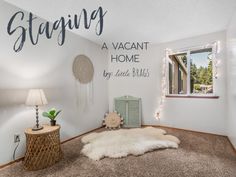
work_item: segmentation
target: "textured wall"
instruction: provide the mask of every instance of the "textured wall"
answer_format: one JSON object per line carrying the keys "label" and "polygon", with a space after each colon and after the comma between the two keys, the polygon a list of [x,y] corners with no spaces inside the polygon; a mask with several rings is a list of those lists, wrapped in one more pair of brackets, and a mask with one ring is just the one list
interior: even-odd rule
{"label": "textured wall", "polygon": [[[129,95],[142,98],[142,120],[143,124],[159,124],[167,126],[175,127],[194,130],[225,135],[226,115],[226,63],[225,50],[226,52],[225,43],[225,31],[200,36],[162,44],[158,45],[153,45],[146,51],[133,52],[140,54],[140,63],[109,63],[109,71],[115,71],[118,69],[123,70],[134,67],[139,68],[148,68],[151,76],[147,78],[121,78],[123,77],[115,78],[113,77],[109,82],[109,109],[113,110],[113,98],[118,96]],[[161,77],[162,61],[165,56],[165,49],[169,48],[173,50],[177,50],[183,48],[208,44],[219,40],[221,43],[221,51],[218,56],[221,61],[219,68],[219,78],[214,81],[215,89],[216,93],[219,97],[219,99],[207,99],[185,98],[167,98],[164,107],[163,115],[160,121],[157,121],[154,116],[158,107],[158,104],[161,93]],[[125,53],[127,52],[110,51],[111,54],[118,53]]]}
{"label": "textured wall", "polygon": [[[12,154],[15,146],[13,139],[15,133],[20,133],[22,141],[17,152],[17,157],[24,156],[25,145],[24,128],[35,125],[35,110],[30,107],[26,107],[24,104],[27,94],[28,88],[43,88],[48,99],[49,104],[45,107],[41,107],[41,111],[53,107],[63,110],[58,119],[58,123],[62,125],[61,132],[61,139],[64,140],[98,127],[101,125],[104,113],[108,110],[108,105],[107,82],[102,76],[102,71],[107,68],[107,53],[100,50],[100,46],[94,43],[67,31],[65,44],[61,47],[57,45],[56,37],[50,40],[40,36],[39,42],[36,46],[30,45],[28,38],[21,52],[15,53],[12,48],[17,36],[8,36],[6,30],[7,23],[12,15],[20,9],[18,9],[0,0],[0,50],[0,115],[0,165],[8,162],[12,160]],[[85,113],[78,113],[76,102],[76,90],[75,81],[72,72],[72,66],[73,60],[77,54],[84,54],[91,58],[94,65],[95,74],[93,83],[94,91],[94,104]],[[40,122],[47,123],[50,121],[40,115]],[[36,27],[41,22],[45,22],[41,18],[34,21]],[[26,23],[20,24],[26,27]]]}
{"label": "textured wall", "polygon": [[235,110],[236,104],[236,13],[232,18],[229,26],[227,32],[227,43],[228,51],[227,62],[228,66],[227,71],[228,71],[227,84],[228,106],[228,112],[227,131],[228,135],[232,143],[233,143],[236,149],[236,108]]}

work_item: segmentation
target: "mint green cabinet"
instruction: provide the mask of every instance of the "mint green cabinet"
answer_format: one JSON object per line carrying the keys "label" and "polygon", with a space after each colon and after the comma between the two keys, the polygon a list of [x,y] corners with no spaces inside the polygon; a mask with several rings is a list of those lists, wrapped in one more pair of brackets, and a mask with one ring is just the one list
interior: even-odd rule
{"label": "mint green cabinet", "polygon": [[141,125],[141,98],[138,98],[130,96],[122,96],[124,97],[119,97],[114,99],[114,110],[118,112],[124,119],[124,123],[123,127],[140,127]]}

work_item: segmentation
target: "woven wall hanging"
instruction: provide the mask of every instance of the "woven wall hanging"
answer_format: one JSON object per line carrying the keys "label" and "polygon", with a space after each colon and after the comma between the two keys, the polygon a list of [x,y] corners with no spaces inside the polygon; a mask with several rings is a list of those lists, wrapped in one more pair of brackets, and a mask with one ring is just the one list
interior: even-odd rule
{"label": "woven wall hanging", "polygon": [[91,61],[87,56],[83,55],[79,55],[75,57],[72,68],[74,77],[75,77],[77,97],[77,102],[78,110],[82,111],[86,111],[93,102],[93,83],[94,69],[93,65]]}

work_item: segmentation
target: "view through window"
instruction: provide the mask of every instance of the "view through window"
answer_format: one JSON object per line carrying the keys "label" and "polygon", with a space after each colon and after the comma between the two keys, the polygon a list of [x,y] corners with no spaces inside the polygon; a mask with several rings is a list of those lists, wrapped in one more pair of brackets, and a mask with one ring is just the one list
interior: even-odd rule
{"label": "view through window", "polygon": [[211,49],[206,49],[195,51],[190,52],[190,62],[191,60],[190,77],[191,75],[190,84],[191,92],[189,93],[200,94],[206,94],[213,93],[213,87],[212,68],[212,49],[210,48]]}
{"label": "view through window", "polygon": [[187,72],[188,74],[187,67],[187,53],[182,53],[184,54],[178,54],[169,56],[171,61],[169,64],[169,93],[172,94],[186,94],[187,92]]}
{"label": "view through window", "polygon": [[211,94],[213,93],[213,89],[212,54],[212,48],[207,48],[205,49],[189,51],[188,51],[184,53],[180,53],[171,55],[169,55],[169,90],[169,94]]}

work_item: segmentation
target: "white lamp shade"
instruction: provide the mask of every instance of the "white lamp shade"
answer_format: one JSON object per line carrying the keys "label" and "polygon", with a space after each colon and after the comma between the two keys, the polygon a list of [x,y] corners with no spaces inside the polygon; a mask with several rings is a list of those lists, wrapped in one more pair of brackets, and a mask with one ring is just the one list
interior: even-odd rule
{"label": "white lamp shade", "polygon": [[27,97],[26,104],[26,105],[31,106],[37,106],[35,105],[39,106],[48,104],[46,97],[43,90],[41,89],[30,89]]}

